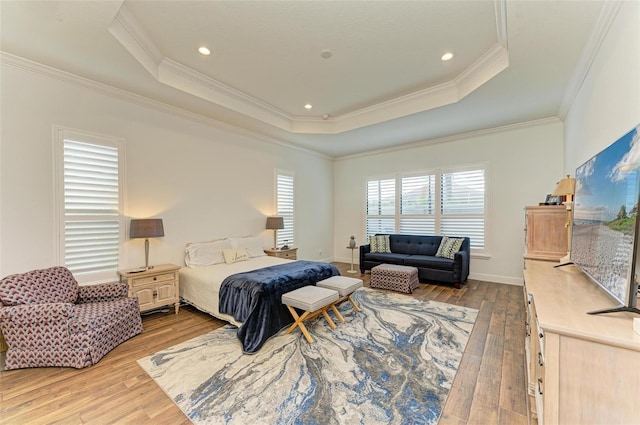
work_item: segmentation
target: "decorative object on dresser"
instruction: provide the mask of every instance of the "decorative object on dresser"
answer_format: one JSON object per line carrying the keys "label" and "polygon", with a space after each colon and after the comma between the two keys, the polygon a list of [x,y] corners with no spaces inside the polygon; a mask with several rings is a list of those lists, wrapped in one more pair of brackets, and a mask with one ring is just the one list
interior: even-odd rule
{"label": "decorative object on dresser", "polygon": [[163,237],[164,235],[163,223],[162,219],[132,219],[130,225],[130,238],[145,238],[145,270],[149,270],[149,237]]}
{"label": "decorative object on dresser", "polygon": [[120,281],[126,283],[129,289],[129,296],[137,298],[139,302],[140,311],[147,311],[166,306],[174,305],[176,315],[179,310],[179,276],[178,271],[181,267],[177,265],[169,264],[162,264],[145,271],[138,272],[137,269],[123,270],[119,271]]}
{"label": "decorative object on dresser", "polygon": [[576,180],[568,175],[559,181],[553,195],[565,200],[562,203],[566,208],[567,217],[565,225],[567,232],[567,245],[568,247],[566,256],[559,260],[562,262],[568,262],[570,257],[571,240],[572,230],[571,226],[572,222],[572,208],[576,184]]}
{"label": "decorative object on dresser", "polygon": [[0,325],[8,346],[5,361],[5,369],[37,367],[67,367],[82,368],[95,364],[111,350],[128,339],[143,331],[137,299],[127,298],[127,286],[118,282],[79,286],[69,268],[63,267],[52,267],[4,277],[0,282]]}
{"label": "decorative object on dresser", "polygon": [[561,205],[550,205],[546,206],[528,206],[524,208],[525,212],[525,249],[524,258],[549,261],[558,261],[567,254],[568,246],[568,234],[565,226],[567,217],[567,211],[565,206]]}
{"label": "decorative object on dresser", "polygon": [[634,314],[627,312],[620,312],[606,317],[589,315],[584,313],[606,305],[613,306],[613,301],[583,273],[575,266],[554,268],[554,263],[525,259],[524,282],[524,293],[527,310],[525,348],[527,364],[526,370],[531,410],[530,414],[538,417],[538,424],[625,424],[638,423],[638,396],[640,392],[640,339],[632,328]]}
{"label": "decorative object on dresser", "polygon": [[[455,287],[459,289],[462,283],[466,281],[469,275],[470,253],[470,239],[466,237],[452,238],[444,236],[390,234],[370,236],[370,242],[377,240],[375,244],[360,245],[360,261],[359,266],[362,274],[380,264],[393,264],[416,267],[420,281],[453,283]],[[376,238],[380,236],[384,238]]]}
{"label": "decorative object on dresser", "polygon": [[284,229],[284,218],[280,216],[271,216],[266,218],[266,229],[274,231],[274,239],[273,250],[277,250],[277,229]]}
{"label": "decorative object on dresser", "polygon": [[265,249],[264,252],[269,256],[288,259],[293,260],[297,260],[297,252],[298,248],[289,248],[287,249]]}

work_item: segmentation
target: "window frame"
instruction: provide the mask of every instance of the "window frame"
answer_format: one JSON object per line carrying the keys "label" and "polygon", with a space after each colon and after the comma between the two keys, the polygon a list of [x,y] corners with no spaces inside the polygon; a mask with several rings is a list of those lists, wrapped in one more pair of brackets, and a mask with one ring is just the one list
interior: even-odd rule
{"label": "window frame", "polygon": [[[117,219],[118,225],[118,263],[115,268],[103,271],[80,273],[74,273],[74,276],[79,283],[99,283],[117,280],[119,270],[125,262],[125,252],[123,248],[126,236],[126,218],[123,213],[125,209],[126,189],[126,176],[125,139],[61,126],[53,126],[54,162],[53,172],[54,194],[54,248],[56,264],[65,266],[66,251],[65,242],[65,226],[66,222],[64,177],[65,167],[64,163],[65,157],[64,150],[65,140],[68,140],[116,148],[118,153],[118,197],[119,211]],[[89,219],[89,217],[75,217],[74,221]]]}
{"label": "window frame", "polygon": [[[472,256],[479,258],[490,258],[490,224],[489,215],[490,207],[489,203],[490,197],[490,167],[488,162],[478,163],[454,166],[450,166],[420,171],[398,172],[391,174],[384,174],[377,176],[366,176],[364,180],[364,229],[363,233],[368,241],[368,222],[371,217],[368,213],[368,194],[369,182],[391,179],[395,179],[395,198],[394,233],[400,234],[402,214],[402,178],[435,175],[435,187],[433,211],[435,231],[435,235],[442,235],[442,218],[446,216],[465,216],[465,214],[443,214],[441,202],[442,190],[442,176],[446,174],[469,171],[484,170],[484,210],[482,214],[484,221],[484,247],[471,249]],[[406,214],[407,218],[418,217],[422,214]]]}
{"label": "window frame", "polygon": [[[285,228],[278,230],[277,234],[276,247],[281,247],[284,243],[285,237],[287,238],[287,246],[292,247],[295,243],[296,237],[295,224],[296,220],[295,216],[296,212],[296,184],[295,173],[292,171],[280,169],[274,169],[274,205],[275,213],[274,215],[283,217]],[[292,213],[281,213],[279,205],[279,197],[280,193],[279,178],[281,176],[291,179],[291,194],[292,200],[291,205]],[[285,231],[290,232],[290,240],[288,235]]]}

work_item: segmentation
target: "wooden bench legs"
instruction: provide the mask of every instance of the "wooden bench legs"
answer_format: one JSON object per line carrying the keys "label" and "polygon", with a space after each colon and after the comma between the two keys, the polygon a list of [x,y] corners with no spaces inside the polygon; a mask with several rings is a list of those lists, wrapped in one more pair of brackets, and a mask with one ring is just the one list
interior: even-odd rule
{"label": "wooden bench legs", "polygon": [[[327,312],[328,307],[332,307],[340,319],[341,317],[335,308],[334,302],[332,304],[325,306],[315,312],[305,311],[302,315],[298,315],[297,311],[292,306],[286,305],[295,320],[295,322],[287,329],[286,334],[291,333],[296,327],[300,327],[303,334],[309,343],[313,343],[314,341],[303,322],[306,320],[312,320],[321,314],[322,314],[332,330],[337,327]],[[344,321],[343,317],[341,321]]]}

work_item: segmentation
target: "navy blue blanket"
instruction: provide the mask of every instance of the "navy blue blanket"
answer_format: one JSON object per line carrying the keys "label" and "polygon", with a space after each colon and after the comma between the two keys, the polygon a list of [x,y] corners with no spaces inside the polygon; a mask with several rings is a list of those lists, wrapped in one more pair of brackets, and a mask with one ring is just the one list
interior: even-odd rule
{"label": "navy blue blanket", "polygon": [[267,339],[276,334],[284,327],[294,322],[287,308],[280,302],[283,294],[301,287],[315,284],[319,281],[340,274],[337,268],[331,264],[311,261],[296,261],[290,263],[271,266],[248,272],[240,273],[229,276],[222,283],[219,295],[219,312],[231,315],[243,324],[238,330],[237,334],[242,344],[244,353],[255,353],[260,349]]}

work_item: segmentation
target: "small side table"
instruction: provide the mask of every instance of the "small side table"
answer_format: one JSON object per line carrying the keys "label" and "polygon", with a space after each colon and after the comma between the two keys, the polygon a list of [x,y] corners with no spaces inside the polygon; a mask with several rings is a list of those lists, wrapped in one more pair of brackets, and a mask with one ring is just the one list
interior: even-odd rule
{"label": "small side table", "polygon": [[354,269],[354,250],[358,249],[359,248],[358,246],[352,247],[349,246],[346,248],[351,250],[351,267],[348,271],[347,269],[347,273],[359,273],[359,271]]}
{"label": "small side table", "polygon": [[178,271],[182,266],[170,264],[156,265],[152,268],[144,271],[138,272],[134,269],[124,270],[119,271],[120,281],[129,284],[129,297],[138,297],[141,312],[150,310],[165,306],[173,305],[175,310],[175,314],[178,314],[180,302],[179,301],[179,275]]}
{"label": "small side table", "polygon": [[297,252],[298,248],[291,248],[287,249],[276,249],[278,250],[270,249],[265,249],[264,252],[269,256],[271,256],[293,260],[297,260]]}

